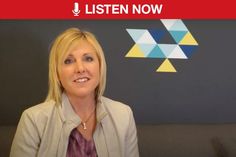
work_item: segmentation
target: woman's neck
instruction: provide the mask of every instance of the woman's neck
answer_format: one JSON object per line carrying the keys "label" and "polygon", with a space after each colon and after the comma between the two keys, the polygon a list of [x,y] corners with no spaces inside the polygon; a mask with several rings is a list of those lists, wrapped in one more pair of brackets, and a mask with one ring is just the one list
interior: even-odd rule
{"label": "woman's neck", "polygon": [[72,106],[74,110],[78,115],[83,117],[91,113],[95,108],[96,104],[95,97],[92,95],[87,96],[83,97],[74,96],[70,95],[67,95],[71,105],[72,105]]}

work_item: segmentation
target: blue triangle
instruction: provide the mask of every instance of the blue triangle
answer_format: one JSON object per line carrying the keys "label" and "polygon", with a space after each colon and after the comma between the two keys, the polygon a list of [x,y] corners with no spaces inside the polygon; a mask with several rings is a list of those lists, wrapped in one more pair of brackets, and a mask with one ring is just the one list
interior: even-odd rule
{"label": "blue triangle", "polygon": [[179,45],[180,47],[188,58],[192,56],[190,55],[192,55],[194,51],[197,47],[196,45]]}
{"label": "blue triangle", "polygon": [[162,30],[150,29],[148,29],[149,32],[157,43],[160,42],[161,39],[164,35],[166,31]]}
{"label": "blue triangle", "polygon": [[126,29],[127,31],[134,41],[136,44],[136,40],[137,42],[141,36],[148,30],[146,29]]}
{"label": "blue triangle", "polygon": [[169,31],[172,37],[173,37],[177,44],[181,41],[188,31]]}
{"label": "blue triangle", "polygon": [[157,44],[154,49],[151,51],[147,57],[148,58],[167,58],[163,53]]}

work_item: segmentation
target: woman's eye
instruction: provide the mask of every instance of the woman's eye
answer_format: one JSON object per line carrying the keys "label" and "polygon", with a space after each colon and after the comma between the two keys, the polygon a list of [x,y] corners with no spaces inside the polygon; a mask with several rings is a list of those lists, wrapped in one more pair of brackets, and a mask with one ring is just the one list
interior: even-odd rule
{"label": "woman's eye", "polygon": [[91,62],[92,60],[93,62],[93,57],[89,56],[85,56],[85,61]]}
{"label": "woman's eye", "polygon": [[64,63],[66,64],[70,64],[74,62],[74,59],[69,58],[65,60]]}

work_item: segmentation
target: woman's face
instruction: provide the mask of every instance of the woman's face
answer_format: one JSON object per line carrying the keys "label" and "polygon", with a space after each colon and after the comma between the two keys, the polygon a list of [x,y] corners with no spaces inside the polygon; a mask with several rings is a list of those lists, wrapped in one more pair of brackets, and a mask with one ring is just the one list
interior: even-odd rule
{"label": "woman's face", "polygon": [[81,98],[91,96],[91,98],[95,98],[95,88],[98,86],[100,77],[99,62],[95,49],[88,41],[84,40],[80,40],[76,45],[74,49],[70,50],[64,60],[59,70],[59,78],[62,85],[65,91],[69,97],[79,97]]}

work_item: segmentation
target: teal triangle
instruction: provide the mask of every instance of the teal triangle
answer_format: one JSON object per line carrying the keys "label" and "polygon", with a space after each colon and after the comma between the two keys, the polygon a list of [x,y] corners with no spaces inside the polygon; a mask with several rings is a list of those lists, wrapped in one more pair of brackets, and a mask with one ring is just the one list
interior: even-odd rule
{"label": "teal triangle", "polygon": [[138,44],[140,47],[146,58],[148,56],[149,54],[153,49],[156,45],[157,44]]}
{"label": "teal triangle", "polygon": [[182,21],[183,20],[177,20],[171,27],[169,30],[170,31],[175,31],[173,30],[180,31],[188,31],[187,27],[186,27]]}
{"label": "teal triangle", "polygon": [[169,31],[172,37],[173,37],[177,44],[182,40],[188,31]]}
{"label": "teal triangle", "polygon": [[188,58],[192,56],[193,53],[197,47],[197,45],[179,45],[182,50]]}
{"label": "teal triangle", "polygon": [[167,58],[163,53],[157,44],[154,49],[151,51],[147,57],[148,58]]}
{"label": "teal triangle", "polygon": [[158,44],[159,47],[166,57],[167,59],[168,57],[176,47],[178,45],[176,44]]}
{"label": "teal triangle", "polygon": [[141,36],[148,30],[146,29],[126,29],[127,31],[134,41],[136,44],[136,40],[137,42]]}

